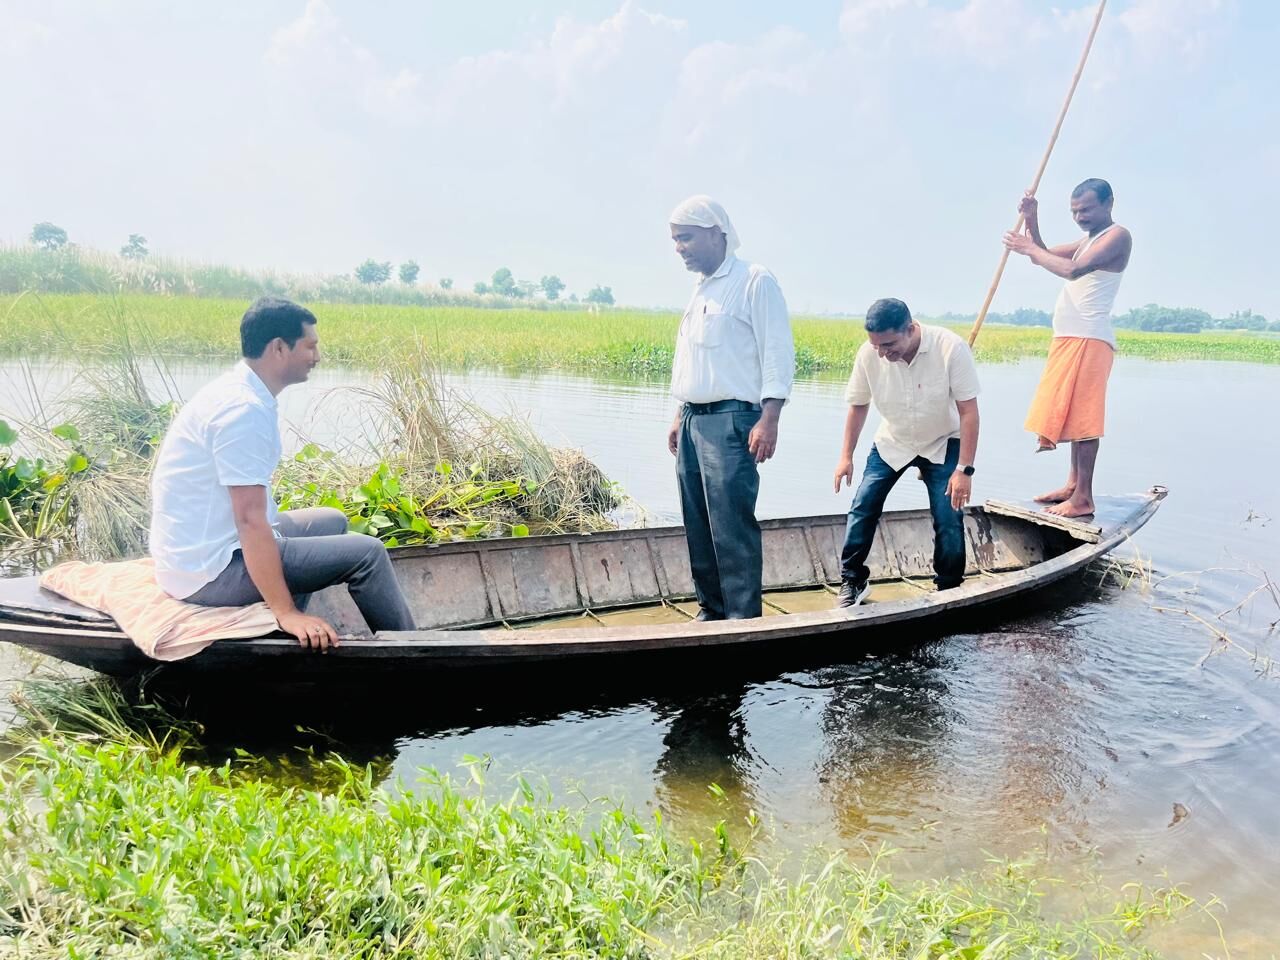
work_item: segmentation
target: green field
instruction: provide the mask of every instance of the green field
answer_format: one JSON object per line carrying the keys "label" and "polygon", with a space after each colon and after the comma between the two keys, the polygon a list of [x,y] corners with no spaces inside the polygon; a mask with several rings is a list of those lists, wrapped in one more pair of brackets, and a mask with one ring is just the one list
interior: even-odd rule
{"label": "green field", "polygon": [[[600,312],[371,305],[317,304],[323,352],[331,359],[372,365],[411,350],[419,340],[439,364],[449,367],[493,367],[517,370],[563,369],[622,375],[663,376],[670,372],[677,315],[671,312],[607,309]],[[12,357],[79,357],[112,348],[124,331],[168,356],[222,358],[237,355],[237,324],[247,301],[180,297],[28,294],[0,298],[0,355]],[[1118,331],[1121,354],[1163,360],[1204,359],[1280,363],[1280,338],[1234,333],[1171,334]],[[847,372],[864,337],[858,321],[795,317],[793,322],[799,376]],[[1051,338],[1048,328],[985,327],[976,347],[980,362],[998,362],[1045,355]]]}

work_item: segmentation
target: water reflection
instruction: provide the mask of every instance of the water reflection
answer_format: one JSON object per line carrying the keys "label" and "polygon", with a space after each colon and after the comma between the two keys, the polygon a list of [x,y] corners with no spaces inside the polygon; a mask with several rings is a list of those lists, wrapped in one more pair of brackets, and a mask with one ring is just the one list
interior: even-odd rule
{"label": "water reflection", "polygon": [[662,750],[654,769],[657,796],[661,807],[677,820],[692,818],[705,807],[705,793],[712,784],[718,786],[735,809],[756,810],[760,803],[754,792],[759,763],[748,743],[745,712],[746,683],[736,683],[724,689],[677,701],[665,698],[653,702],[656,722],[668,725],[662,740]]}
{"label": "water reflection", "polygon": [[910,843],[909,837],[899,836],[905,823],[928,820],[910,798],[930,792],[942,776],[938,766],[939,741],[947,737],[952,721],[944,706],[948,690],[937,660],[927,649],[914,655],[821,670],[812,675],[812,683],[829,691],[821,714],[822,753],[816,769],[821,796],[830,805],[834,823],[842,838],[875,844],[895,836],[899,843]]}
{"label": "water reflection", "polygon": [[[1260,678],[1241,652],[1209,658],[1213,635],[1183,609],[1230,633],[1243,648],[1276,654],[1276,611],[1266,596],[1223,618],[1257,583],[1258,569],[1280,576],[1280,486],[1264,481],[1280,467],[1280,447],[1256,424],[1235,432],[1220,411],[1256,408],[1280,392],[1280,368],[1199,363],[1158,364],[1118,360],[1098,486],[1119,493],[1166,482],[1172,494],[1137,542],[1161,572],[1206,571],[1157,586],[1158,613],[1137,578],[1124,592],[1093,578],[987,622],[946,622],[944,635],[909,633],[876,649],[826,648],[802,661],[792,649],[770,665],[735,656],[693,671],[528,672],[502,681],[477,676],[418,681],[366,703],[328,703],[309,716],[276,710],[272,723],[247,717],[240,697],[224,729],[228,742],[287,742],[298,722],[320,730],[357,756],[392,756],[391,778],[412,784],[423,764],[453,771],[463,755],[491,756],[496,775],[522,773],[545,779],[559,798],[609,794],[636,808],[660,807],[681,833],[758,810],[783,848],[837,843],[856,851],[883,840],[908,851],[899,873],[935,875],[978,866],[988,857],[1044,849],[1062,871],[1096,860],[1109,881],[1185,882],[1196,896],[1220,895],[1233,907],[1228,927],[1265,957],[1280,940],[1280,850],[1273,842],[1280,782],[1280,682]],[[661,445],[671,406],[663,384],[604,383],[570,376],[505,377],[481,373],[452,378],[491,409],[526,411],[549,441],[581,447],[659,521],[676,511],[672,464]],[[779,454],[763,471],[761,506],[767,516],[843,512],[848,500],[830,493],[830,467],[844,410],[839,383],[806,383],[784,415]],[[1040,363],[984,366],[983,430],[976,497],[1021,497],[1059,482],[1062,461],[1030,456],[1020,421]],[[325,399],[332,387],[367,381],[367,373],[331,369],[306,388],[284,394],[284,417],[303,435],[338,445],[359,426],[360,406]],[[890,507],[924,506],[918,484],[900,484]],[[213,371],[180,371],[180,386],[187,395]],[[21,390],[21,379],[0,377],[0,410],[11,409],[3,393]],[[55,389],[71,376],[42,369],[40,380]],[[1248,469],[1228,470],[1245,444]],[[720,784],[726,799],[710,796],[708,783]],[[1190,813],[1172,823],[1175,802]],[[1173,956],[1201,955],[1184,944]]]}

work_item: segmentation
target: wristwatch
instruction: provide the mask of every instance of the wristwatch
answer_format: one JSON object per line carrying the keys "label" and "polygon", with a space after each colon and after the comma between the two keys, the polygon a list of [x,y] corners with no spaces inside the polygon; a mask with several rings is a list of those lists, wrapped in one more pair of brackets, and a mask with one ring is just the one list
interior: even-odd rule
{"label": "wristwatch", "polygon": [[961,472],[966,476],[972,476],[975,472],[975,467],[972,465],[958,465],[956,468],[957,472]]}

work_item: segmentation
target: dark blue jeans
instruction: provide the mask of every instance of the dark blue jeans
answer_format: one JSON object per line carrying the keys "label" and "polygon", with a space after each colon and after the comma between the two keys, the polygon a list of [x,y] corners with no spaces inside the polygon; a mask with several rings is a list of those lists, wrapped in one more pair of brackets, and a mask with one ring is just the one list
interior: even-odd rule
{"label": "dark blue jeans", "polygon": [[934,532],[934,580],[939,590],[958,586],[962,583],[965,565],[965,551],[962,513],[952,507],[946,488],[958,462],[959,440],[953,438],[948,443],[946,457],[942,464],[935,464],[922,457],[917,457],[900,470],[893,470],[880,456],[874,445],[869,453],[860,484],[849,511],[845,540],[841,555],[842,579],[862,582],[870,577],[866,563],[886,498],[902,474],[911,467],[919,468],[928,492]]}

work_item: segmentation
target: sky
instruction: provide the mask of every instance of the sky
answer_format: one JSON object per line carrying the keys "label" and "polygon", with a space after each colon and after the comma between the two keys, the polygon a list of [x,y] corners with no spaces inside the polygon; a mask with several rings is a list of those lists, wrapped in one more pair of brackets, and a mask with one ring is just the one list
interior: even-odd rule
{"label": "sky", "polygon": [[[671,307],[684,303],[693,281],[671,249],[667,214],[685,195],[708,192],[725,204],[744,242],[740,254],[773,270],[794,312],[859,312],[879,296],[900,296],[919,314],[976,311],[1044,147],[1096,7],[1067,0],[798,0],[792,4],[669,0],[383,0],[269,0],[197,4],[152,0],[0,0],[0,242],[20,243],[36,221],[52,220],[83,245],[116,250],[131,232],[145,235],[153,252],[189,259],[301,272],[345,273],[365,259],[420,262],[424,278],[452,277],[464,289],[505,265],[523,280],[556,273],[578,294],[603,283],[626,305]],[[1196,306],[1220,315],[1247,308],[1280,319],[1274,227],[1280,215],[1280,5],[1269,0],[1110,0],[1085,76],[1040,189],[1043,233],[1051,244],[1078,236],[1067,209],[1070,189],[1084,177],[1103,176],[1116,188],[1116,219],[1132,229],[1136,248],[1116,306]],[[1060,280],[1015,258],[992,309],[1051,308]]]}

